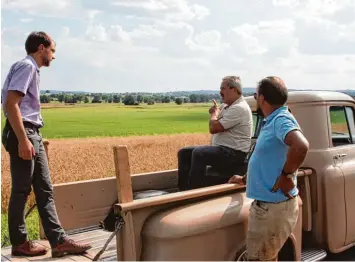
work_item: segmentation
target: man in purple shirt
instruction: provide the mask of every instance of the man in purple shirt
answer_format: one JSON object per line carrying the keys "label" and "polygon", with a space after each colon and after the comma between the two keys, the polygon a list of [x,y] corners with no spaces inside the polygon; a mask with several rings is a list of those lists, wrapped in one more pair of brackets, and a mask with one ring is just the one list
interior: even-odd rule
{"label": "man in purple shirt", "polygon": [[40,77],[40,67],[44,66],[48,67],[55,56],[55,43],[49,35],[43,32],[32,32],[26,40],[25,47],[27,54],[25,58],[12,65],[5,81],[2,92],[2,102],[6,123],[3,131],[2,142],[10,157],[10,166],[12,182],[11,195],[9,205],[9,233],[12,246],[12,256],[36,256],[46,254],[46,249],[28,240],[24,218],[25,207],[27,198],[31,191],[31,185],[33,186],[39,213],[45,234],[51,245],[53,257],[59,257],[68,254],[80,254],[91,248],[91,245],[79,244],[68,238],[58,219],[53,198],[53,192],[47,158],[39,129],[44,126],[40,110],[40,91],[39,87]]}

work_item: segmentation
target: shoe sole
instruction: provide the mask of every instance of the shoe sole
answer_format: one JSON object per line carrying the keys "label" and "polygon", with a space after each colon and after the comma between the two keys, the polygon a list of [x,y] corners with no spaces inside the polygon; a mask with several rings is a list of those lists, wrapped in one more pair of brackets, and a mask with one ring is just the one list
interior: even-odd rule
{"label": "shoe sole", "polygon": [[62,257],[68,255],[81,255],[85,253],[86,251],[90,249],[89,247],[88,249],[86,249],[82,251],[52,251],[52,256],[53,258],[57,258]]}

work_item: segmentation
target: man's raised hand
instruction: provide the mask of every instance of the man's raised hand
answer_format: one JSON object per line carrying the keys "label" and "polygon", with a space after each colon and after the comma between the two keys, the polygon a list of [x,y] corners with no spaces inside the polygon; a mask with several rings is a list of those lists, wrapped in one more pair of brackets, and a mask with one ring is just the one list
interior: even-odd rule
{"label": "man's raised hand", "polygon": [[215,111],[219,110],[218,104],[217,103],[215,99],[213,99],[212,102],[213,102],[213,106],[209,109],[209,113],[211,114],[217,112]]}

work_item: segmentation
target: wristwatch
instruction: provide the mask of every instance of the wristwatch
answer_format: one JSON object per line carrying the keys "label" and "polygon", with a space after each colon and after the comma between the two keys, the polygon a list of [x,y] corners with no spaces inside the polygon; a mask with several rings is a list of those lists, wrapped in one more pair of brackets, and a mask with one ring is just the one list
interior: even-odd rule
{"label": "wristwatch", "polygon": [[296,172],[292,173],[288,173],[283,170],[282,171],[282,175],[287,177],[288,178],[294,178],[296,176]]}

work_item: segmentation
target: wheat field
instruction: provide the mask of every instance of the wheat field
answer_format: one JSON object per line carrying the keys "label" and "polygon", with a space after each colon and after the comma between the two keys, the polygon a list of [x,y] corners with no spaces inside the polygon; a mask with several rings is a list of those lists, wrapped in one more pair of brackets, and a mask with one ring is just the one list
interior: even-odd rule
{"label": "wheat field", "polygon": [[[209,144],[210,138],[210,134],[181,134],[175,135],[139,136],[135,137],[111,138],[66,139],[57,139],[49,140],[49,163],[52,181],[53,184],[114,176],[114,163],[112,146],[116,145],[127,145],[128,149],[131,169],[131,174],[177,168],[177,153],[180,148],[191,145],[196,145]],[[10,196],[10,186],[11,180],[9,166],[9,158],[7,153],[2,146],[1,155],[1,171],[2,177],[1,182],[1,207],[2,213],[7,212],[9,198]],[[34,196],[32,192],[29,198],[29,204],[33,204]]]}

